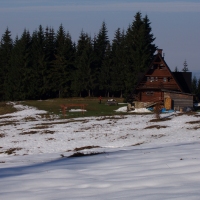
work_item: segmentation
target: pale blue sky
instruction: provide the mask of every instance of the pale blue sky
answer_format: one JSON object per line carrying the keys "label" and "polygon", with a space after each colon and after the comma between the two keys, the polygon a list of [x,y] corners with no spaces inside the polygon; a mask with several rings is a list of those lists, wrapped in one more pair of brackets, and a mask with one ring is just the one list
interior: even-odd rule
{"label": "pale blue sky", "polygon": [[82,29],[93,37],[99,30],[103,21],[107,24],[109,38],[111,41],[117,28],[126,29],[133,20],[136,12],[140,11],[144,17],[147,14],[151,22],[152,32],[156,38],[155,42],[158,47],[163,49],[165,56],[165,60],[173,72],[176,65],[180,71],[183,67],[183,63],[186,58],[188,64],[188,68],[198,76],[200,69],[199,59],[200,55],[200,0],[115,0],[32,0],[0,0],[0,22],[1,26],[0,33],[0,37],[8,27],[12,34],[13,39],[17,35],[21,35],[24,29],[28,29],[32,33],[41,24],[43,27],[50,26],[57,30],[60,24],[62,23],[66,31],[70,33],[73,41],[77,42],[79,36]]}

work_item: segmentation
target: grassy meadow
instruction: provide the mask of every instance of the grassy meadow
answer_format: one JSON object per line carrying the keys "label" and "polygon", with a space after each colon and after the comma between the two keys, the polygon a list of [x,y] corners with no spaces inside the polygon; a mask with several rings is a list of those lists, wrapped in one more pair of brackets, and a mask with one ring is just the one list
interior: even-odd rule
{"label": "grassy meadow", "polygon": [[[41,110],[49,111],[47,112],[50,114],[54,114],[59,115],[62,119],[63,117],[68,118],[82,117],[85,116],[87,117],[92,116],[103,116],[107,115],[110,116],[115,114],[117,113],[113,110],[117,110],[119,107],[126,106],[126,104],[122,105],[123,104],[113,105],[109,106],[105,104],[108,98],[102,98],[102,101],[100,105],[99,103],[99,99],[97,98],[67,98],[63,99],[53,99],[38,101],[32,101],[32,100],[20,102],[21,104],[35,107]],[[72,107],[67,108],[65,116],[63,116],[61,105],[65,105],[69,104],[78,104],[76,105],[84,104],[87,111],[83,113],[81,112],[69,112],[70,109],[79,109],[82,108],[78,106]],[[124,99],[120,98],[115,98],[115,100],[119,103],[123,103]]]}
{"label": "grassy meadow", "polygon": [[5,103],[7,102],[0,102],[0,115],[1,115],[5,114],[14,112],[17,110],[10,104]]}

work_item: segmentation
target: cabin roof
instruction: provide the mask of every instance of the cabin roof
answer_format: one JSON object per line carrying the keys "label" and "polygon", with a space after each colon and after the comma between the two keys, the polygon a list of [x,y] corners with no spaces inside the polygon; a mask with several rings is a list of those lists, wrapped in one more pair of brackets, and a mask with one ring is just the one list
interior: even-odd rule
{"label": "cabin roof", "polygon": [[155,63],[157,59],[161,60],[165,65],[169,71],[171,75],[174,79],[176,83],[180,90],[180,92],[185,93],[191,93],[191,81],[192,73],[190,72],[171,72],[170,68],[169,67],[165,61],[163,56],[162,55],[162,49],[158,49],[157,52],[157,54],[153,57],[152,61],[144,73],[140,74],[139,73],[138,80],[136,86],[134,90],[138,87],[140,83],[143,79],[145,75],[149,72],[149,70],[154,63]]}

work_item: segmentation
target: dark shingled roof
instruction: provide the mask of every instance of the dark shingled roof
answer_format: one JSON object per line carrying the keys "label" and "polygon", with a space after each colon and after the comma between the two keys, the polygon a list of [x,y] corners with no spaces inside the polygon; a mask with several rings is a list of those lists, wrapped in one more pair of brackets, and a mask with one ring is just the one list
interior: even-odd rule
{"label": "dark shingled roof", "polygon": [[192,72],[172,72],[173,75],[178,83],[181,87],[183,91],[183,92],[187,93],[191,93],[192,88],[191,87]]}

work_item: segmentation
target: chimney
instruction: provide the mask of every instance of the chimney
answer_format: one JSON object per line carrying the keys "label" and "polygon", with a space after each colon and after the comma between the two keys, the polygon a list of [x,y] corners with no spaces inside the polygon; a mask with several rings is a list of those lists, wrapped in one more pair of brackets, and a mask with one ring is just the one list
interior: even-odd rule
{"label": "chimney", "polygon": [[161,54],[162,57],[162,53],[163,49],[157,49],[157,54]]}

